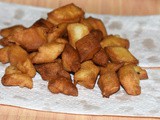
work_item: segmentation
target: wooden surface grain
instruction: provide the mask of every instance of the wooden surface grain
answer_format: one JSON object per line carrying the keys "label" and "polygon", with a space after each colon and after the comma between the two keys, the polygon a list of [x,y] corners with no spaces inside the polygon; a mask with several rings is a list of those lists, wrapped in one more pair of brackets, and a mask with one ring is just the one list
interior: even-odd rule
{"label": "wooden surface grain", "polygon": [[[160,14],[160,0],[94,0],[94,3],[93,0],[0,0],[2,2],[9,2],[21,4],[37,6],[53,8],[57,8],[58,7],[72,2],[84,9],[87,12],[103,14],[125,15],[145,15],[156,14]],[[62,119],[69,120],[73,120],[71,119],[78,120],[136,120],[155,120],[160,119],[160,118],[151,118],[131,117],[111,116],[101,116],[83,115],[63,114],[59,113],[47,112],[31,110],[26,109],[17,107],[2,105],[0,105],[0,120],[64,120]]]}
{"label": "wooden surface grain", "polygon": [[0,0],[1,1],[6,2],[10,2],[14,3],[30,5],[37,6],[53,8],[56,8],[63,5],[70,3],[74,3],[84,9],[85,11],[93,13],[109,14],[120,15],[143,15],[156,14],[160,14],[160,0]]}

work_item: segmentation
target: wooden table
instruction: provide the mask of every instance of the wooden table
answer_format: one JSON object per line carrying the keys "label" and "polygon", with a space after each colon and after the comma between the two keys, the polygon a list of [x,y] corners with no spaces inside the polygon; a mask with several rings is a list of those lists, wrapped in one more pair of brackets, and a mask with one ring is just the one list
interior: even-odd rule
{"label": "wooden table", "polygon": [[[93,0],[0,0],[0,1],[7,2],[11,2],[21,4],[39,6],[44,7],[55,8],[63,5],[72,2],[84,9],[87,12],[97,13],[104,14],[124,15],[145,15],[156,14],[160,14],[160,0],[94,0],[94,3]],[[159,118],[145,118],[135,117],[107,116],[103,116],[83,115],[65,114],[59,113],[47,112],[31,110],[17,107],[2,105],[0,105],[0,120],[52,120],[63,120],[61,119],[69,120],[73,120],[71,119],[78,120],[127,120],[136,120],[134,119],[141,120],[155,120]]]}

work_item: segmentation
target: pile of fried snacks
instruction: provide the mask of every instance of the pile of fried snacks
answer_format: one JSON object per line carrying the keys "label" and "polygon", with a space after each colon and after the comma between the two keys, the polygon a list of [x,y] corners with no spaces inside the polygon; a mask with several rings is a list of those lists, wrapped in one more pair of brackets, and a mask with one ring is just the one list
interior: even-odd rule
{"label": "pile of fried snacks", "polygon": [[[84,87],[92,90],[97,83],[101,91],[103,97],[108,97],[113,94],[119,91],[121,85],[128,95],[137,95],[141,94],[140,80],[148,78],[147,72],[138,65],[139,62],[129,50],[129,40],[122,38],[117,35],[108,35],[105,27],[103,23],[100,19],[91,17],[85,18],[85,12],[80,8],[73,4],[68,4],[52,11],[48,13],[47,19],[40,19],[27,28],[22,25],[17,25],[7,28],[2,29],[0,32],[2,39],[0,39],[0,45],[4,46],[0,50],[0,60],[3,64],[10,63],[8,67],[6,68],[4,76],[1,79],[1,83],[5,86],[15,86],[26,87],[30,89],[33,88],[34,79],[33,79],[37,72],[40,74],[42,79],[48,82],[48,87],[49,91],[55,94],[62,93],[66,95],[78,96],[78,90],[76,86],[78,84]],[[74,76],[72,81],[71,74]]]}

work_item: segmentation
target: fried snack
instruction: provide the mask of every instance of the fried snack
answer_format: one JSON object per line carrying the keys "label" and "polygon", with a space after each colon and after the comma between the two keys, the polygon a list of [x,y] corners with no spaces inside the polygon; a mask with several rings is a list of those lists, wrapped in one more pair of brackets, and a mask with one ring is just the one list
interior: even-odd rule
{"label": "fried snack", "polygon": [[32,26],[33,27],[42,27],[50,29],[54,27],[54,25],[50,22],[42,18],[41,18],[35,22]]}
{"label": "fried snack", "polygon": [[122,64],[108,63],[106,67],[101,67],[100,70],[100,77],[98,81],[98,85],[102,93],[102,96],[105,97],[109,98],[109,96],[117,92],[120,88],[120,83],[118,79],[117,73],[116,72],[124,65],[121,63]]}
{"label": "fried snack", "polygon": [[108,62],[108,57],[104,49],[102,49],[96,53],[93,58],[92,61],[96,64],[100,66],[106,66]]}
{"label": "fried snack", "polygon": [[24,74],[19,70],[15,67],[14,66],[10,66],[6,68],[5,74],[2,78],[1,83],[5,86],[15,86],[26,87],[30,89],[33,88],[33,82],[31,77],[26,74]]}
{"label": "fried snack", "polygon": [[110,46],[118,46],[123,47],[128,49],[129,47],[129,41],[126,39],[119,37],[121,36],[115,35],[109,35],[105,37],[100,43],[103,49],[104,48]]}
{"label": "fried snack", "polygon": [[89,17],[84,20],[86,21],[82,20],[84,21],[81,23],[83,23],[89,27],[91,29],[92,29],[90,26],[94,27],[93,28],[93,29],[97,30],[97,29],[101,31],[103,33],[103,37],[107,36],[107,32],[105,27],[102,21],[99,19],[91,17]]}
{"label": "fried snack", "polygon": [[24,30],[16,32],[11,35],[7,37],[9,42],[12,42],[18,45],[21,45],[24,49],[28,51],[28,52],[35,51],[41,46],[45,43],[47,42],[46,35],[46,31],[47,33],[46,29],[45,29],[42,27],[30,27],[32,28],[28,28]]}
{"label": "fried snack", "polygon": [[89,31],[90,31],[94,30],[93,26],[91,24],[88,20],[89,19],[83,18],[80,20],[80,24],[81,23],[86,26],[88,27]]}
{"label": "fried snack", "polygon": [[8,62],[9,62],[8,51],[9,51],[9,47],[8,46],[0,49],[0,62],[2,62],[4,64]]}
{"label": "fried snack", "polygon": [[88,61],[86,61],[81,64],[81,68],[75,73],[74,78],[74,82],[75,86],[77,84],[79,84],[89,89],[93,89],[95,85],[96,81],[99,71],[100,70],[98,66],[97,66],[90,60]]}
{"label": "fried snack", "polygon": [[108,55],[110,60],[112,61],[110,62],[117,63],[124,63],[128,64],[129,63],[138,64],[139,62],[130,52],[129,50],[123,47],[107,47],[105,48],[107,55]]}
{"label": "fried snack", "polygon": [[100,70],[103,72],[104,69],[107,69],[107,71],[105,70],[106,71],[105,74],[101,74],[101,71],[100,73],[100,77],[98,81],[98,85],[101,91],[103,97],[105,97],[109,98],[109,96],[117,92],[118,90],[119,92],[120,87],[120,83],[118,79],[118,77],[115,71],[109,71],[109,70],[107,67]]}
{"label": "fried snack", "polygon": [[57,76],[62,76],[68,79],[72,79],[70,78],[70,74],[64,70],[60,59],[56,59],[58,60],[55,60],[55,62],[42,64],[36,65],[35,66],[35,67],[37,71],[41,76],[43,80],[47,80],[49,81],[53,79],[57,79],[59,77]]}
{"label": "fried snack", "polygon": [[66,44],[64,50],[62,54],[62,63],[65,70],[69,72],[77,72],[80,68],[81,64],[80,66],[80,58],[78,53],[76,49],[73,48],[70,44]]}
{"label": "fried snack", "polygon": [[141,68],[140,66],[134,66],[135,71],[136,71],[139,76],[140,80],[148,79],[148,75],[146,70]]}
{"label": "fried snack", "polygon": [[49,31],[47,35],[47,38],[48,42],[51,42],[57,39],[58,38],[63,36],[63,34],[64,36],[67,31],[67,24],[66,23],[62,23],[60,24],[59,24],[55,26],[51,29]]}
{"label": "fried snack", "polygon": [[58,77],[57,78],[50,81],[49,81],[48,85],[48,89],[53,93],[55,94],[62,93],[66,95],[77,96],[78,96],[78,90],[74,84],[73,84],[71,80],[66,79],[65,77],[60,76]]}
{"label": "fried snack", "polygon": [[92,59],[95,54],[101,49],[100,42],[100,41],[102,38],[102,33],[100,31],[96,30],[97,31],[93,31],[76,42],[76,48],[80,56],[80,61],[82,62]]}
{"label": "fried snack", "polygon": [[80,8],[76,6],[72,3],[67,5],[66,5],[58,8],[54,10],[49,13],[48,12],[48,16],[47,20],[56,25],[62,23],[66,23],[79,22],[82,17],[83,19],[84,15],[84,11]]}
{"label": "fried snack", "polygon": [[69,42],[72,46],[73,47],[75,48],[75,44],[78,40],[82,38],[88,34],[89,34],[90,31],[89,31],[88,27],[80,23],[71,23],[73,24],[69,24],[67,27],[68,34],[69,38]]}
{"label": "fried snack", "polygon": [[118,72],[119,79],[121,84],[127,93],[127,94],[132,95],[137,95],[141,94],[140,80],[139,76],[135,70],[133,65],[127,64],[129,65],[126,65],[120,68],[120,70]]}
{"label": "fried snack", "polygon": [[12,45],[14,46],[10,46],[8,52],[9,61],[11,65],[17,67],[21,72],[30,76],[30,77],[34,77],[36,73],[36,71],[32,63],[31,64],[31,60],[30,60],[27,52],[19,46],[17,45]]}
{"label": "fried snack", "polygon": [[38,51],[35,55],[35,52],[33,57],[32,55],[32,63],[37,64],[46,63],[53,62],[62,52],[65,46],[65,44],[63,43],[54,42],[50,43],[47,43],[38,48]]}
{"label": "fried snack", "polygon": [[5,28],[0,30],[0,35],[5,38],[6,37],[7,37],[12,34],[16,32],[24,30],[26,28],[22,25],[16,25],[11,27]]}
{"label": "fried snack", "polygon": [[5,47],[6,46],[10,46],[15,44],[11,42],[9,42],[7,37],[0,39],[0,45],[4,46]]}

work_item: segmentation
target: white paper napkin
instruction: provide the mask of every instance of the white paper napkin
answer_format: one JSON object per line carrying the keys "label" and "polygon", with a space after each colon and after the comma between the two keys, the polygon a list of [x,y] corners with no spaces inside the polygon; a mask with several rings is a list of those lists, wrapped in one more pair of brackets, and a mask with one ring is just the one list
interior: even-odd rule
{"label": "white paper napkin", "polygon": [[[0,84],[0,104],[4,104],[18,106],[31,109],[38,110],[57,112],[69,113],[78,114],[103,115],[109,115],[132,116],[160,117],[160,79],[160,70],[148,70],[149,79],[141,81],[142,94],[138,96],[131,96],[127,95],[123,89],[121,88],[119,92],[113,95],[109,98],[102,98],[101,93],[97,85],[95,87],[93,90],[90,90],[78,85],[79,94],[78,97],[67,96],[62,94],[52,94],[47,88],[47,82],[42,80],[38,73],[34,79],[34,87],[30,90],[26,88],[12,87],[6,87]],[[140,17],[126,16],[128,17],[106,15],[86,14],[86,16],[91,16],[96,17],[102,19],[106,27],[109,34],[118,34],[124,37],[129,39],[131,44],[130,51],[138,58],[140,62],[140,66],[151,67],[155,67],[160,66],[160,46],[159,48],[160,42],[160,15],[154,16],[146,16]],[[29,26],[35,21],[42,17],[46,19],[46,13],[52,10],[50,9],[40,8],[28,6],[23,6],[14,4],[0,3],[0,29],[11,26],[17,24],[22,24],[26,26]],[[3,76],[5,69],[8,64],[4,65],[0,63],[0,78]]]}

